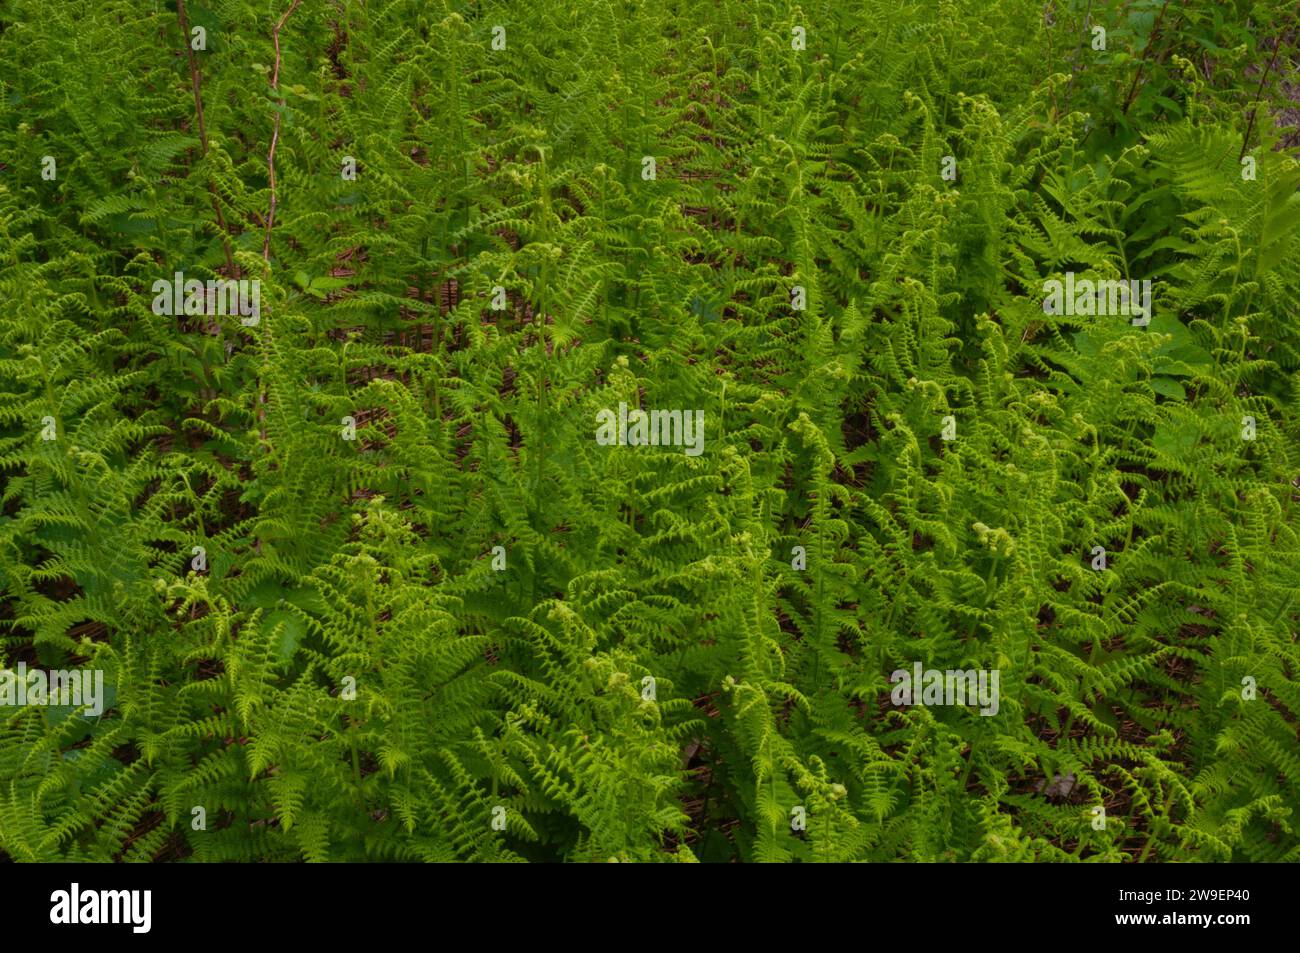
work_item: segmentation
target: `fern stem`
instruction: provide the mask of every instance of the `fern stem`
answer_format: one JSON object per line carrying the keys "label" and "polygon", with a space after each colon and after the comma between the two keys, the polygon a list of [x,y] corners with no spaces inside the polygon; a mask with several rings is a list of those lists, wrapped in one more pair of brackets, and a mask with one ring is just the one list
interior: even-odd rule
{"label": "fern stem", "polygon": [[1170,1],[1164,0],[1159,13],[1153,26],[1151,34],[1141,56],[1138,69],[1135,75],[1121,110],[1121,115],[1125,115],[1136,97],[1137,89],[1151,51],[1159,34],[1161,24]]}
{"label": "fern stem", "polygon": [[[279,109],[275,110],[273,133],[267,157],[270,195],[263,250],[263,259],[269,262],[271,236],[277,205],[277,189],[275,165],[275,155],[278,144],[282,115],[286,102],[282,96],[279,101]],[[279,75],[281,63],[280,32],[291,15],[299,5],[302,0],[292,0],[291,4],[273,28],[272,36],[275,50],[274,65],[270,83],[272,90],[279,92]]]}
{"label": "fern stem", "polygon": [[1285,32],[1280,30],[1275,40],[1275,48],[1268,64],[1261,78],[1252,106],[1246,130],[1243,135],[1242,145],[1239,155],[1239,163],[1244,157],[1249,145],[1250,137],[1253,131],[1257,115],[1258,105],[1269,76],[1276,64],[1282,45],[1282,37]]}
{"label": "fern stem", "polygon": [[[201,89],[201,75],[191,42],[187,14],[184,0],[177,0],[177,14],[182,33],[182,39],[188,62],[198,130],[203,158],[207,158],[209,151],[209,143],[206,128]],[[207,185],[223,246],[228,271],[233,277],[238,277],[235,265],[227,227],[221,208],[215,184],[209,175]]]}

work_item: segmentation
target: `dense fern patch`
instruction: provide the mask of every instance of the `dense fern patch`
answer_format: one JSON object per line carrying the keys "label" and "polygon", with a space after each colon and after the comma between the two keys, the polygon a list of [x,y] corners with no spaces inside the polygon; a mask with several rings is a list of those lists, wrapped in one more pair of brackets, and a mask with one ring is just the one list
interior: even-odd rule
{"label": "dense fern patch", "polygon": [[[102,713],[40,703],[0,705],[0,850],[16,860],[1300,861],[1298,426],[1300,169],[1281,99],[1297,62],[1289,4],[1276,0],[1012,0],[570,3],[8,1],[0,12],[0,637],[8,669],[102,671]],[[1150,320],[1044,307],[1044,287],[1069,281],[1150,281]],[[997,672],[997,705],[898,703],[898,671]],[[700,445],[629,446],[596,433],[619,410],[663,411],[666,435],[689,410]],[[257,310],[187,306],[186,280],[258,282]]]}

